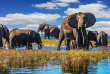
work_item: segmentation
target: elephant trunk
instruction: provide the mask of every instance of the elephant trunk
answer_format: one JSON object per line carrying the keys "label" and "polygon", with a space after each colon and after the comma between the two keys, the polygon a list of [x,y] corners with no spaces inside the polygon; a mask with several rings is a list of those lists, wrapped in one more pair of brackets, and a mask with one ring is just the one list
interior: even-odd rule
{"label": "elephant trunk", "polygon": [[37,32],[41,31],[40,30],[39,27]]}
{"label": "elephant trunk", "polygon": [[38,49],[41,49],[42,47],[42,42],[40,38],[39,37],[38,45]]}
{"label": "elephant trunk", "polygon": [[88,40],[85,40],[89,37],[87,37],[86,28],[84,27],[82,27],[81,30],[83,42],[83,46],[84,45],[86,44]]}
{"label": "elephant trunk", "polygon": [[42,47],[42,43],[39,43],[38,45],[38,49],[41,49]]}
{"label": "elephant trunk", "polygon": [[85,44],[85,38],[84,33],[82,28],[81,30],[82,35],[83,45]]}

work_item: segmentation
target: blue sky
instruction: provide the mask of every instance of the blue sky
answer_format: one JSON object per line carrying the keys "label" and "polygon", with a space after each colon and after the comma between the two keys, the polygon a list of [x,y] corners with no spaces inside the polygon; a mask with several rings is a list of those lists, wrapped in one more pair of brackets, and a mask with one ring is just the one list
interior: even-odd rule
{"label": "blue sky", "polygon": [[109,34],[110,34],[110,4],[109,6],[110,1],[108,0],[0,0],[0,23],[6,25],[10,30],[16,28],[30,29],[37,30],[38,26],[43,23],[47,23],[51,25],[56,25],[60,27],[60,26],[62,22],[65,17],[70,15],[71,14],[79,12],[89,12],[93,13],[96,17],[97,21],[96,21],[95,25],[87,29],[92,30],[97,30],[98,32],[100,31],[104,31]]}

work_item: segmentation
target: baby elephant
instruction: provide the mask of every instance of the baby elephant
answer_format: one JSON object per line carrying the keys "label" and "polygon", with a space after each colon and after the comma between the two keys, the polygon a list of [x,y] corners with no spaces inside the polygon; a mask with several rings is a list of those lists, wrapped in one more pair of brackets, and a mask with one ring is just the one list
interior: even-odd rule
{"label": "baby elephant", "polygon": [[97,37],[97,40],[98,46],[107,46],[108,42],[107,38],[107,34],[103,31],[99,32],[99,33]]}
{"label": "baby elephant", "polygon": [[40,34],[32,30],[26,29],[15,29],[11,30],[11,31],[9,35],[9,46],[8,44],[9,48],[10,49],[14,49],[18,47],[21,47],[26,45],[26,49],[32,49],[32,43],[34,43],[34,42],[38,44],[38,48],[41,49],[42,45],[41,38],[40,39]]}

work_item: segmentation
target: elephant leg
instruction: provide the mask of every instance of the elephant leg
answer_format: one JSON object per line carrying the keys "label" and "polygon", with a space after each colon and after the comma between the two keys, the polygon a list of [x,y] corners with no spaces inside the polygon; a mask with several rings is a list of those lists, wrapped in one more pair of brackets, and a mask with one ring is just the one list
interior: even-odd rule
{"label": "elephant leg", "polygon": [[27,43],[26,48],[27,49],[32,49],[32,44],[31,43]]}
{"label": "elephant leg", "polygon": [[85,38],[85,42],[86,40],[85,45],[86,49],[89,49],[89,42],[93,48],[91,41],[90,43],[89,39],[88,41],[88,36],[86,34]]}
{"label": "elephant leg", "polygon": [[64,39],[64,34],[62,30],[60,33],[59,41],[57,49],[59,52],[61,44]]}
{"label": "elephant leg", "polygon": [[0,48],[4,47],[3,46],[2,37],[0,37]]}
{"label": "elephant leg", "polygon": [[74,48],[74,43],[70,41],[70,50],[73,50]]}
{"label": "elephant leg", "polygon": [[46,39],[46,36],[44,34],[44,39]]}
{"label": "elephant leg", "polygon": [[67,46],[66,50],[69,51],[70,51],[70,40],[67,40]]}
{"label": "elephant leg", "polygon": [[9,49],[11,49],[16,50],[16,46],[15,45],[11,43],[11,45],[9,45]]}
{"label": "elephant leg", "polygon": [[64,44],[67,45],[66,40],[64,40]]}
{"label": "elephant leg", "polygon": [[30,39],[27,39],[26,49],[32,49],[32,45],[30,41]]}
{"label": "elephant leg", "polygon": [[50,36],[48,34],[48,38],[50,41]]}

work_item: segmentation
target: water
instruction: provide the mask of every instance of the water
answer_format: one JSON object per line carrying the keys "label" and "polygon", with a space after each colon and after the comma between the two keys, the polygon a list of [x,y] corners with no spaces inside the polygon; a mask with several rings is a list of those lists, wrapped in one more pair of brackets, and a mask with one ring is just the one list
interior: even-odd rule
{"label": "water", "polygon": [[63,67],[59,64],[57,64],[53,66],[49,64],[48,64],[47,68],[46,66],[42,67],[35,67],[21,68],[10,68],[10,72],[8,73],[14,74],[18,73],[33,74],[71,74],[72,73],[79,74],[83,73],[84,74],[110,74],[110,58],[108,57],[107,59],[103,59],[99,61],[96,63],[94,59],[94,63],[92,60],[91,63],[86,63],[86,67],[84,69],[80,68],[81,70],[81,71],[76,69],[74,70],[75,69],[69,70],[63,70]]}
{"label": "water", "polygon": [[110,40],[110,36],[108,36],[108,40]]}
{"label": "water", "polygon": [[[56,50],[58,48],[54,46],[44,46],[43,45],[42,50]],[[16,48],[16,50],[25,50],[26,49],[25,45],[24,47]],[[62,51],[66,51],[66,46],[61,46],[60,49]],[[38,49],[38,46],[33,46],[33,49],[36,50]],[[7,50],[9,48],[6,46],[3,47]]]}
{"label": "water", "polygon": [[[109,47],[103,48],[93,48],[89,50],[91,51],[109,51],[110,49],[110,45]],[[44,46],[43,45],[42,50],[56,50],[58,48],[55,46]],[[60,49],[60,51],[66,51],[66,46],[61,46]],[[25,45],[24,47],[16,48],[16,50],[25,50],[26,49]],[[33,46],[33,49],[36,50],[38,49],[38,46]],[[3,47],[7,50],[9,48],[6,46]]]}

